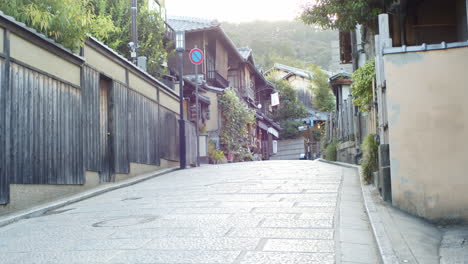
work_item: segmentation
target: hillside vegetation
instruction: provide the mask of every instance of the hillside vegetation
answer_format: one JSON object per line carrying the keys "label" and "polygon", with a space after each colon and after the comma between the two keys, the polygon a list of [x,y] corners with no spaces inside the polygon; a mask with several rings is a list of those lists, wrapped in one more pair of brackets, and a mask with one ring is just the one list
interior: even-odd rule
{"label": "hillside vegetation", "polygon": [[238,47],[248,46],[253,48],[255,63],[266,69],[270,68],[275,62],[306,69],[309,64],[316,64],[327,70],[331,60],[331,41],[339,39],[337,31],[326,31],[316,27],[305,25],[299,21],[268,22],[266,21],[257,21],[237,24],[229,23],[223,23],[222,27]]}

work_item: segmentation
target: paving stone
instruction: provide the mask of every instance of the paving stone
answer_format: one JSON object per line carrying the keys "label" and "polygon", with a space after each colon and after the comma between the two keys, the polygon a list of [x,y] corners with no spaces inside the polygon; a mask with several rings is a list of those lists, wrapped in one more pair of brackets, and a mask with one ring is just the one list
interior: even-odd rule
{"label": "paving stone", "polygon": [[[274,161],[216,165],[175,172],[64,207],[54,211],[47,215],[18,222],[0,229],[0,263],[184,263],[282,263],[335,263],[334,222],[343,169],[332,165],[307,161]],[[344,238],[355,235],[345,233]],[[349,190],[359,189],[358,184]],[[350,196],[349,201],[354,202],[354,197]],[[359,205],[350,203],[354,209]],[[354,210],[344,210],[347,214]]]}
{"label": "paving stone", "polygon": [[82,264],[94,262],[107,262],[112,258],[122,253],[122,251],[112,250],[94,250],[90,251],[44,251],[17,253],[6,253],[2,254],[1,258],[1,264],[45,264],[58,263],[56,264],[71,263]]}
{"label": "paving stone", "polygon": [[224,237],[222,238],[160,238],[152,240],[144,246],[144,249],[161,250],[236,250],[255,250],[260,240],[259,238],[236,238]]}
{"label": "paving stone", "polygon": [[129,251],[124,254],[120,254],[111,259],[110,262],[119,262],[131,264],[132,263],[232,263],[240,253],[240,251],[211,251],[203,250],[183,251],[179,250],[169,251],[145,250],[132,250],[134,251]]}
{"label": "paving stone", "polygon": [[274,238],[296,238],[319,239],[333,239],[333,229],[302,229],[280,228],[246,228],[244,229],[238,229],[233,232],[228,236],[235,237],[241,237]]}
{"label": "paving stone", "polygon": [[334,240],[322,240],[300,239],[301,240],[293,239],[268,239],[262,251],[274,251],[297,252],[302,252],[325,253],[334,253]]}
{"label": "paving stone", "polygon": [[268,227],[291,228],[333,228],[333,220],[331,219],[314,219],[316,220],[306,219],[267,219],[261,223],[261,227]]}
{"label": "paving stone", "polygon": [[309,253],[277,252],[248,252],[240,262],[242,264],[331,264],[335,263],[334,254],[328,253]]}

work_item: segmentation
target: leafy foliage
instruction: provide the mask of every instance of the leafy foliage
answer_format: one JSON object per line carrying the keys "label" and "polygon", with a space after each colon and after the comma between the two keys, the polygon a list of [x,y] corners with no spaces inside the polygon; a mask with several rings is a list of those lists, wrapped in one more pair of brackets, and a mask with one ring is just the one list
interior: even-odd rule
{"label": "leafy foliage", "polygon": [[332,143],[326,146],[325,150],[325,154],[324,158],[330,161],[336,161],[337,159],[337,150],[338,142],[334,141]]}
{"label": "leafy foliage", "polygon": [[330,42],[336,40],[338,36],[337,32],[331,31],[325,31],[315,26],[308,26],[299,21],[278,21],[274,22],[260,21],[241,23],[237,24],[231,23],[223,23],[222,27],[238,47],[248,46],[253,49],[256,64],[261,65],[265,70],[269,69],[276,63],[280,63],[299,68],[305,68],[310,64],[317,64],[324,68],[328,68],[331,61],[331,49]]}
{"label": "leafy foliage", "polygon": [[[139,47],[138,54],[141,56],[146,56],[148,59],[147,69],[150,74],[156,76],[162,74],[163,70],[161,66],[168,56],[169,44],[164,42],[164,36],[165,28],[164,21],[161,17],[158,10],[150,10],[147,2],[153,0],[140,0],[138,3],[138,11],[137,18]],[[130,52],[127,45],[131,40],[131,21],[130,4],[131,0],[92,0],[94,5],[96,14],[110,16],[115,25],[117,30],[111,32],[106,36],[100,39],[115,50],[129,59]]]}
{"label": "leafy foliage", "polygon": [[328,79],[328,75],[316,66],[313,70],[315,76],[312,76],[311,83],[314,86],[309,86],[309,88],[313,93],[313,97],[312,102],[314,106],[319,109],[319,111],[325,112],[329,112],[335,110],[335,98],[331,92]]}
{"label": "leafy foliage", "polygon": [[377,170],[378,168],[378,145],[376,141],[375,140],[374,134],[369,134],[368,136],[364,138],[361,148],[363,153],[362,166],[363,179],[366,184],[370,184],[371,182],[373,172]]}
{"label": "leafy foliage", "polygon": [[[99,39],[124,56],[129,57],[129,51],[127,45],[131,38],[130,29],[131,20],[130,9],[131,0],[0,0],[0,10],[51,38],[75,52],[81,47],[89,34]],[[148,72],[153,75],[157,75],[162,71],[161,64],[166,60],[168,47],[164,42],[165,24],[157,10],[149,10],[148,0],[139,0],[138,5],[138,14],[137,18],[140,48],[139,54],[148,57]]]}
{"label": "leafy foliage", "polygon": [[354,29],[357,24],[366,24],[375,19],[380,12],[380,9],[376,6],[370,5],[368,0],[317,0],[303,8],[300,18],[305,24],[313,25],[317,25],[325,29],[337,29],[341,31],[349,31]]}
{"label": "leafy foliage", "polygon": [[250,154],[248,134],[248,125],[255,125],[255,113],[253,109],[248,109],[246,105],[240,101],[235,92],[230,88],[225,90],[224,94],[220,96],[220,106],[223,114],[222,131],[220,136],[221,138],[221,143],[225,151],[236,155],[236,157],[242,159]]}
{"label": "leafy foliage", "polygon": [[88,33],[100,38],[105,38],[110,34],[117,30],[110,17],[104,14],[100,15],[94,13],[94,7],[90,0],[82,0],[78,1],[74,0],[0,0],[0,8],[5,14],[9,15],[44,34],[60,43],[66,47],[76,52],[83,45]]}
{"label": "leafy foliage", "polygon": [[360,111],[365,112],[369,111],[371,109],[373,102],[373,94],[372,83],[375,76],[375,65],[374,60],[370,60],[365,63],[365,65],[354,72],[352,77],[353,81],[352,88],[353,103],[357,106],[359,106]]}
{"label": "leafy foliage", "polygon": [[303,123],[299,121],[291,120],[284,120],[279,122],[282,129],[280,132],[280,138],[283,139],[290,139],[297,138],[300,136],[300,132],[298,128],[303,125]]}
{"label": "leafy foliage", "polygon": [[214,142],[210,140],[208,146],[208,151],[209,159],[215,164],[226,163],[227,161],[225,156],[222,150],[220,149],[216,149],[216,146]]}
{"label": "leafy foliage", "polygon": [[274,108],[272,118],[276,121],[290,120],[295,119],[307,117],[308,114],[305,107],[299,100],[295,89],[292,87],[290,83],[284,80],[276,80],[272,78],[268,80],[274,84],[279,93],[280,101],[280,105]]}

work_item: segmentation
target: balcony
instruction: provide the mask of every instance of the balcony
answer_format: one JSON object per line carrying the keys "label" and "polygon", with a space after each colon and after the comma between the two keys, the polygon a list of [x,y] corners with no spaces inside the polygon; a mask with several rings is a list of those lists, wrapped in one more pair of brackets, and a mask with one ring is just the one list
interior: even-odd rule
{"label": "balcony", "polygon": [[215,70],[209,70],[207,74],[207,80],[210,82],[223,88],[225,88],[229,87],[229,81],[227,80]]}
{"label": "balcony", "polygon": [[169,24],[165,22],[165,30],[164,37],[166,42],[170,42],[174,44],[175,42],[175,35],[176,35],[175,31]]}

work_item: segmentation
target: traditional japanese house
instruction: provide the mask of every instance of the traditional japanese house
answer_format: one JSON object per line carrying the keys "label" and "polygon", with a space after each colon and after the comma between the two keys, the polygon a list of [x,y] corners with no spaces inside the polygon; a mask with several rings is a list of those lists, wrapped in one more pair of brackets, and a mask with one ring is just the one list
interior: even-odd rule
{"label": "traditional japanese house", "polygon": [[[227,87],[232,88],[247,107],[258,109],[257,89],[265,98],[267,90],[271,93],[272,89],[262,89],[266,86],[273,86],[264,79],[262,73],[255,68],[251,51],[247,54],[237,48],[221,27],[220,23],[216,21],[197,18],[173,17],[167,21],[175,31],[185,31],[185,46],[183,70],[185,83],[184,88],[184,95],[187,99],[184,103],[189,119],[196,123],[195,84],[199,83],[199,107],[202,116],[198,121],[199,132],[208,134],[208,138],[219,147],[220,143],[220,134],[222,127],[222,115],[218,103],[218,95],[222,94]],[[195,75],[195,69],[188,57],[190,50],[195,47],[199,48],[205,53],[205,61],[199,66],[198,75]],[[262,145],[261,140],[257,140],[257,130],[253,126],[250,130],[251,144],[259,146],[251,151],[258,154],[262,154]],[[274,127],[270,124],[268,128],[276,134],[273,138],[277,138],[277,132],[279,127],[276,123]],[[169,60],[169,65],[177,65],[176,57]],[[271,156],[271,151],[266,155],[262,156],[266,157]],[[207,148],[206,144],[200,148]],[[267,136],[262,137],[267,141]],[[266,104],[267,109],[270,104]]]}
{"label": "traditional japanese house", "polygon": [[467,104],[468,96],[464,79],[468,65],[468,0],[425,0],[405,1],[386,0],[368,2],[382,10],[374,27],[369,25],[358,26],[356,31],[341,33],[343,40],[340,47],[344,62],[353,62],[355,69],[363,65],[366,60],[375,59],[375,68],[376,76],[374,88],[376,95],[375,101],[378,110],[377,131],[379,145],[379,167],[378,176],[374,181],[385,200],[391,201],[393,205],[413,214],[435,221],[453,222],[460,221],[468,221],[467,187],[468,183],[466,175],[468,151],[465,143],[468,131]]}

